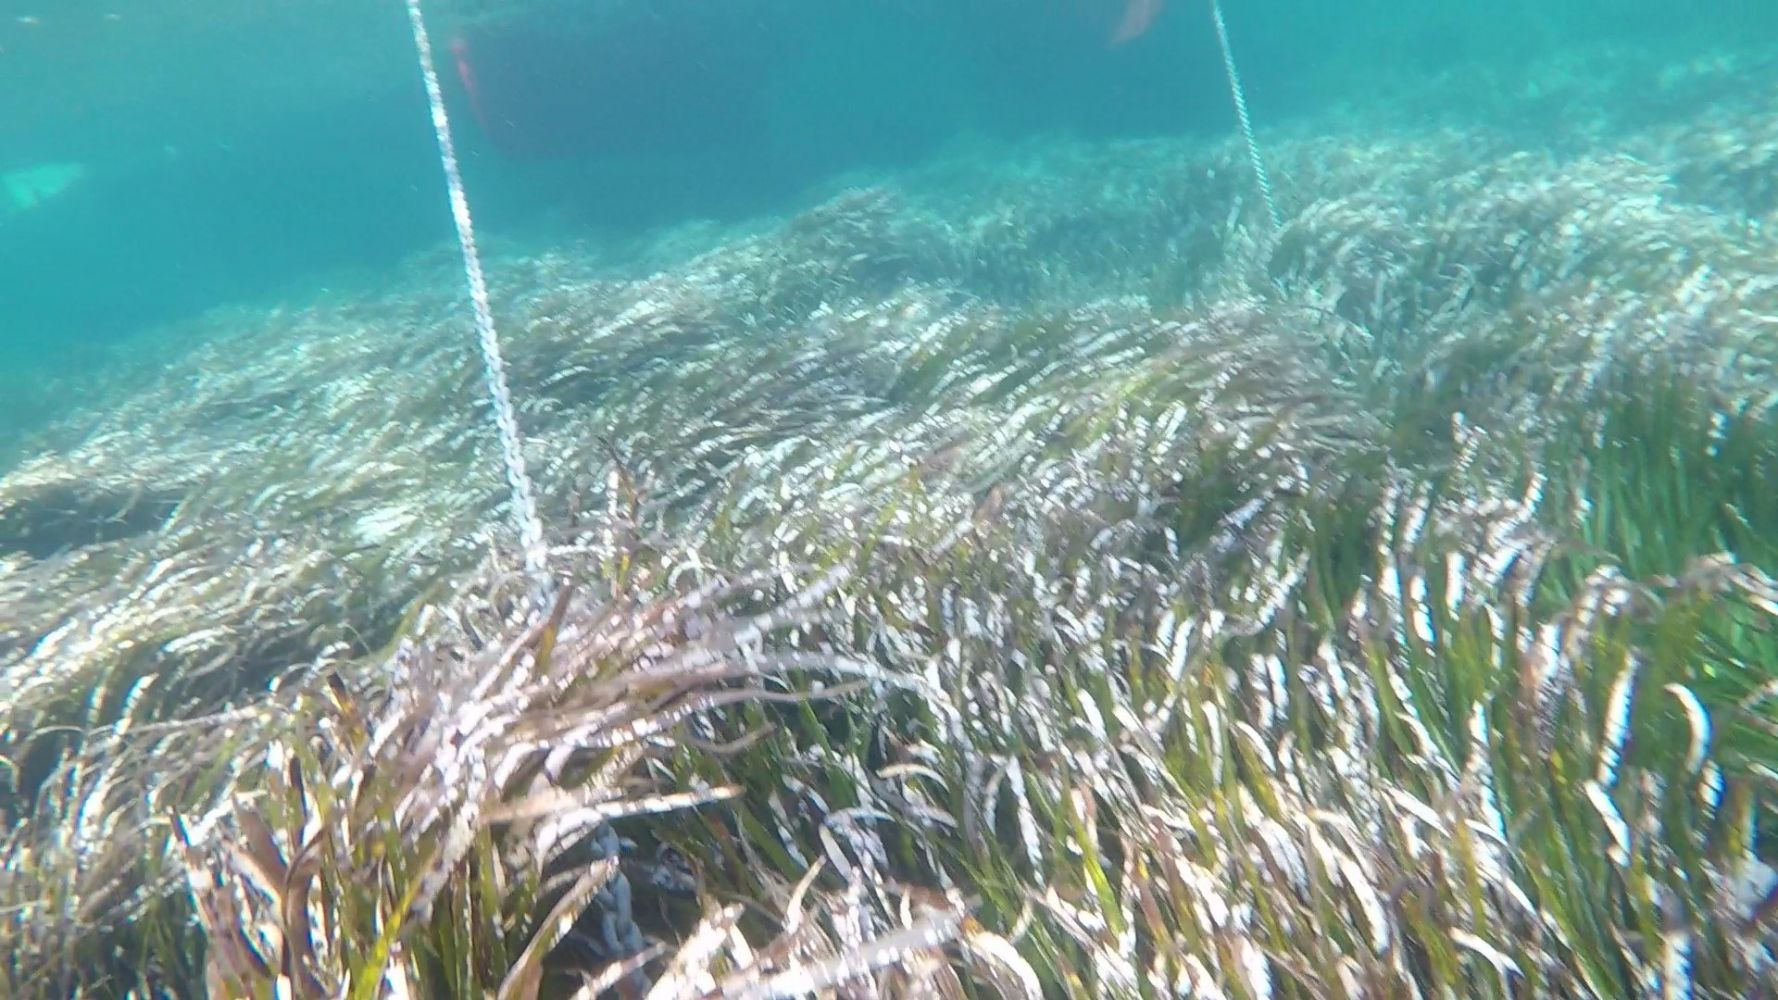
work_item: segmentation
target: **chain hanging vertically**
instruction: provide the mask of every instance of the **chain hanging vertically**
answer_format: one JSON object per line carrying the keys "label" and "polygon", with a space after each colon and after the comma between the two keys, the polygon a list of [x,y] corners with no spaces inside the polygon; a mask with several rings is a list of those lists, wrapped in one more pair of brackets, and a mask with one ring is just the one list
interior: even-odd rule
{"label": "chain hanging vertically", "polygon": [[1220,0],[1209,1],[1239,126],[1246,145],[1251,168],[1265,207],[1270,227],[1274,232],[1281,227],[1281,219],[1276,206],[1271,185],[1254,131],[1228,33]]}
{"label": "chain hanging vertically", "polygon": [[407,0],[407,8],[430,108],[470,296],[487,389],[509,489],[512,518],[539,611],[547,610],[554,597],[554,582],[549,573],[547,555],[533,484],[528,474],[523,453],[523,443],[506,378],[506,370],[473,227],[470,209],[460,172],[444,98],[419,0]]}
{"label": "chain hanging vertically", "polygon": [[[430,39],[419,0],[405,0],[423,77],[470,294],[487,388],[511,496],[511,515],[521,544],[526,569],[532,583],[537,610],[544,613],[553,604],[556,587],[550,574],[534,488],[524,461],[521,438],[472,223],[470,209],[460,171]],[[593,898],[598,909],[597,940],[591,943],[610,961],[640,953],[646,942],[633,917],[630,883],[621,870]],[[595,828],[590,844],[597,857],[617,860],[624,845],[608,822]]]}

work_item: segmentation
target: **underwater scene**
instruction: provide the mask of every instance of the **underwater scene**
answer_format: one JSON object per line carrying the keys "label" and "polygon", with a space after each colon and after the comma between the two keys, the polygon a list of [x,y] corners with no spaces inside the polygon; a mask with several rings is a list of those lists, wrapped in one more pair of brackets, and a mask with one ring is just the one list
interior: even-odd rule
{"label": "underwater scene", "polygon": [[283,0],[0,0],[0,735],[0,997],[995,998],[1778,997],[1778,3],[1625,0]]}

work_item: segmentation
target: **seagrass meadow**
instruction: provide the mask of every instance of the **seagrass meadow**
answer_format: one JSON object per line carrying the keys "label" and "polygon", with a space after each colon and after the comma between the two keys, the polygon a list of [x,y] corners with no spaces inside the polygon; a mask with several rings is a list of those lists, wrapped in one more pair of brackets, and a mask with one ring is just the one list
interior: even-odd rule
{"label": "seagrass meadow", "polygon": [[278,310],[227,309],[165,336],[164,365],[104,382],[106,404],[63,417],[0,480],[0,996],[457,997],[1752,997],[1778,990],[1778,62],[1723,58],[1674,67],[1607,50],[1552,61],[1517,88],[1452,76],[1442,86],[1475,96],[1459,121],[1431,94],[1261,130],[1281,223],[1271,230],[1239,140],[1039,141],[859,181],[798,215],[745,229],[681,227],[644,246],[498,255],[488,273],[559,595],[546,617],[531,617],[453,259],[422,256],[381,294]]}

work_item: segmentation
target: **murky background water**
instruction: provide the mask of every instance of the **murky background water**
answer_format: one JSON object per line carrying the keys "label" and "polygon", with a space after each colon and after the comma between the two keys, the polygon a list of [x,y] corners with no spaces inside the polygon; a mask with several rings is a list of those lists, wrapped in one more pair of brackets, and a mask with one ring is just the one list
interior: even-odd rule
{"label": "murky background water", "polygon": [[[891,171],[973,143],[990,156],[1004,140],[1226,132],[1234,123],[1206,5],[1105,0],[874,0],[841,5],[809,0],[500,3],[439,0],[429,6],[441,52],[484,239],[521,250],[565,239],[616,238],[694,218],[730,220],[782,214],[864,173]],[[5,442],[49,415],[56,402],[16,390],[42,376],[117,360],[119,343],[153,349],[149,332],[215,306],[268,304],[377,286],[399,260],[449,239],[436,162],[401,3],[352,0],[191,2],[147,8],[101,0],[7,0],[0,28],[0,367],[15,403],[3,417]],[[1752,0],[1693,6],[1638,0],[1460,5],[1351,0],[1231,0],[1226,10],[1261,126],[1275,127],[1344,103],[1386,111],[1421,77],[1476,62],[1513,66],[1567,47],[1619,44],[1660,48],[1677,61],[1774,37],[1778,15]]]}

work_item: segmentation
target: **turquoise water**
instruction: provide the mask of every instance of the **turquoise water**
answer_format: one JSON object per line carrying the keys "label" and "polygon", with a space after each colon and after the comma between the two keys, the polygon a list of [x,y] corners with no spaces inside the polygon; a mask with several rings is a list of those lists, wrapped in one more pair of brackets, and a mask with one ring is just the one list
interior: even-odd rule
{"label": "turquoise water", "polygon": [[[440,54],[485,240],[513,248],[620,237],[694,218],[737,220],[786,213],[861,172],[892,172],[975,140],[1229,133],[1234,123],[1206,4],[1173,0],[1156,6],[1136,37],[1112,44],[1128,11],[1123,0],[779,0],[510,3],[460,1],[428,5],[442,47],[465,39],[483,121],[454,52]],[[152,356],[153,332],[219,306],[259,306],[378,285],[403,258],[444,245],[451,233],[404,11],[396,0],[271,0],[142,6],[83,0],[7,0],[0,30],[0,171],[9,186],[0,213],[0,391],[13,398],[0,426],[0,456],[67,401],[42,390],[42,377]],[[1462,5],[1350,0],[1227,0],[1226,12],[1262,128],[1304,123],[1337,104],[1397,112],[1413,103],[1413,80],[1474,63],[1505,71],[1567,49],[1618,44],[1657,50],[1677,62],[1778,37],[1775,5],[1747,0],[1698,6],[1638,0]],[[1415,114],[1484,115],[1485,94],[1472,107],[1417,108]]]}
{"label": "turquoise water", "polygon": [[[1682,990],[1694,956],[1700,995],[1740,995],[1738,973],[1778,967],[1753,941],[1778,901],[1771,772],[1777,583],[1778,282],[1778,4],[1392,0],[424,0],[502,334],[472,325],[433,124],[404,0],[187,0],[150,9],[113,0],[0,0],[0,615],[0,946],[69,932],[98,957],[67,980],[199,982],[187,913],[112,895],[122,876],[157,868],[161,813],[194,819],[208,851],[235,827],[255,868],[279,779],[326,774],[368,824],[371,782],[423,781],[509,737],[457,739],[522,703],[500,726],[552,733],[569,712],[549,669],[610,708],[604,634],[644,694],[776,615],[764,580],[787,596],[783,649],[841,655],[877,692],[735,741],[736,810],[768,800],[782,825],[745,852],[774,866],[806,818],[828,833],[892,800],[858,778],[891,758],[965,798],[961,841],[884,867],[984,899],[978,918],[1060,983],[1137,981],[1129,952],[1216,963],[1219,983],[1270,975],[1435,985],[1528,981]],[[535,576],[580,576],[570,629],[598,669],[504,655],[495,706],[487,635],[521,558]],[[1124,828],[1113,854],[1038,843],[1026,798],[1088,805]],[[1178,933],[1212,891],[1264,919]],[[1112,896],[1140,929],[1067,943]],[[762,906],[806,874],[744,865]],[[588,906],[612,958],[628,902]],[[263,732],[315,734],[314,753],[257,752]],[[643,827],[625,866],[681,832]],[[487,926],[486,894],[451,890],[462,913]],[[878,674],[939,708],[903,713]],[[691,684],[652,706],[666,717],[702,697]],[[910,832],[939,814],[896,792]],[[1399,832],[1358,841],[1389,800]],[[638,915],[678,890],[637,884]],[[1008,864],[967,861],[1003,833]],[[1218,9],[1247,88],[1231,87]],[[791,577],[832,564],[832,593]],[[420,975],[451,965],[401,943]],[[1316,868],[1316,898],[1279,875]],[[1272,853],[1303,830],[1315,853]]]}

